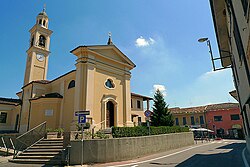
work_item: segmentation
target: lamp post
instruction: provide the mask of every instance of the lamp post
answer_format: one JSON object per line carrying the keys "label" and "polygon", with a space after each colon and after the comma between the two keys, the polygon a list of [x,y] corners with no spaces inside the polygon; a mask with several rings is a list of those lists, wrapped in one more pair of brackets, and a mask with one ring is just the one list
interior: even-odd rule
{"label": "lamp post", "polygon": [[213,70],[216,71],[214,62],[213,55],[211,47],[210,40],[207,38],[201,38],[197,40],[199,41],[197,42],[204,43],[202,42],[207,42],[207,46],[208,46],[211,59],[212,60]]}

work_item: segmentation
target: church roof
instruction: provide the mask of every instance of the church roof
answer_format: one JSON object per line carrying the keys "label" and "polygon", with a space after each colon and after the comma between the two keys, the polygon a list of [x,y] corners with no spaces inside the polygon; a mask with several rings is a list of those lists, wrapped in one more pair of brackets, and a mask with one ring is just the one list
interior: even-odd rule
{"label": "church roof", "polygon": [[137,66],[131,61],[133,60],[131,60],[122,52],[113,44],[111,45],[107,44],[109,45],[90,45],[86,46],[88,45],[83,45],[79,46],[69,52],[72,53],[79,49],[80,48],[84,48],[84,47],[91,50],[93,49],[94,51],[94,49],[103,48],[110,48],[117,52],[118,52],[118,53],[128,64],[134,68],[135,67]]}
{"label": "church roof", "polygon": [[21,100],[20,99],[6,98],[0,97],[0,104],[14,105],[18,105],[21,104]]}
{"label": "church roof", "polygon": [[64,97],[60,94],[56,92],[52,93],[50,93],[34,98],[30,100],[35,100],[43,98],[62,98]]}

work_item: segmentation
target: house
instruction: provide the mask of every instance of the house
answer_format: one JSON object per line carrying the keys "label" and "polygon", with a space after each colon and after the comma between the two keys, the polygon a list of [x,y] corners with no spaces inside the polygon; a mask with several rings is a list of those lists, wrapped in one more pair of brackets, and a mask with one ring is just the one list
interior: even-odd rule
{"label": "house", "polygon": [[214,134],[219,137],[236,138],[244,138],[243,129],[243,122],[242,117],[240,114],[239,104],[235,103],[222,103],[220,104],[212,104],[207,106],[206,109],[206,116],[207,128],[214,131]]}
{"label": "house", "polygon": [[199,106],[197,107],[181,108],[177,107],[175,108],[171,108],[169,109],[172,114],[174,118],[174,125],[179,126],[187,126],[191,128],[196,128],[205,127],[205,106]]}

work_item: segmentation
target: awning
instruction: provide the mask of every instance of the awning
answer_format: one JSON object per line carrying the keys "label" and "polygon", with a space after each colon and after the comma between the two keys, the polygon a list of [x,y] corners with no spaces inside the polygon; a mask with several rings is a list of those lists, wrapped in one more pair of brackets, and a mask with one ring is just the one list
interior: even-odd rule
{"label": "awning", "polygon": [[215,132],[209,129],[204,128],[200,128],[194,129],[196,128],[191,128],[188,130],[193,131],[197,131],[210,132]]}

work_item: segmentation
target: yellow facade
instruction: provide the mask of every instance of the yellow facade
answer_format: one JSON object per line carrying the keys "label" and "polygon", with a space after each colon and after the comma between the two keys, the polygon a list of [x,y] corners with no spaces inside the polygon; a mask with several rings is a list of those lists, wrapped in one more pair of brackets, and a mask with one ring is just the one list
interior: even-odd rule
{"label": "yellow facade", "polygon": [[171,108],[169,109],[173,116],[174,120],[174,125],[178,126],[182,126],[195,127],[193,128],[200,127],[206,127],[205,116],[205,106],[202,106],[200,107],[181,108]]}
{"label": "yellow facade", "polygon": [[[24,132],[46,121],[46,127],[54,129],[62,127],[65,131],[76,130],[77,117],[74,112],[81,111],[90,111],[90,115],[87,116],[87,120],[98,129],[105,129],[114,126],[133,126],[145,121],[143,103],[143,101],[148,101],[152,98],[135,94],[131,95],[130,88],[131,70],[135,67],[134,63],[113,44],[110,37],[107,45],[79,46],[71,51],[73,57],[76,61],[76,69],[69,72],[51,81],[46,80],[48,66],[50,39],[52,32],[48,27],[48,16],[44,11],[38,14],[36,24],[31,28],[30,33],[31,43],[27,52],[26,71],[25,69],[24,85],[21,92],[17,93],[23,105],[19,108],[20,116],[18,130]],[[131,100],[142,105],[138,108],[131,108]],[[139,116],[141,119],[134,119]]]}

